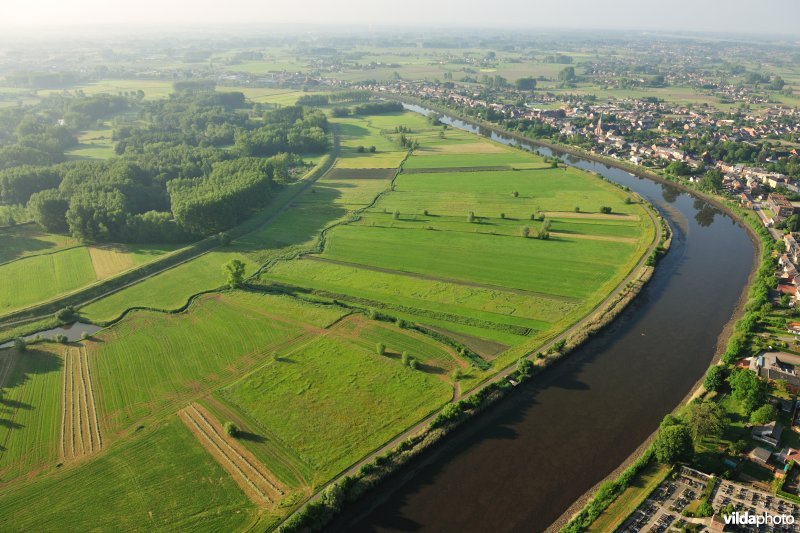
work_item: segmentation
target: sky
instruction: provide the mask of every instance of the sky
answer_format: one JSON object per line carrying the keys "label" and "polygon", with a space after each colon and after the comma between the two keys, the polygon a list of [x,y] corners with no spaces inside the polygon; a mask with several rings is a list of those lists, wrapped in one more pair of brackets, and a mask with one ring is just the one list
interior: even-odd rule
{"label": "sky", "polygon": [[0,5],[0,28],[24,32],[43,27],[133,25],[164,26],[216,26],[234,24],[350,25],[369,27],[441,27],[623,29],[728,33],[744,33],[796,35],[800,41],[800,11],[797,0],[666,0],[656,2],[649,0],[405,0],[399,1],[375,0],[1,0]]}

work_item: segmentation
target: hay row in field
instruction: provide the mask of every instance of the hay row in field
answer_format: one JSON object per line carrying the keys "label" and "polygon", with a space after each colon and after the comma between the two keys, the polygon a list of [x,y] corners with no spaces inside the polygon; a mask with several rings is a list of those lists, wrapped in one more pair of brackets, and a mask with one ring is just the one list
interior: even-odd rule
{"label": "hay row in field", "polygon": [[181,419],[209,453],[214,457],[253,502],[260,505],[277,503],[285,493],[277,479],[248,451],[231,438],[226,436],[224,430],[216,420],[202,407],[197,404],[191,404],[177,413]]}
{"label": "hay row in field", "polygon": [[62,392],[62,419],[60,439],[60,455],[65,460],[72,460],[100,450],[103,446],[96,406],[88,359],[85,349],[69,347],[66,351],[64,357],[64,376]]}
{"label": "hay row in field", "polygon": [[397,172],[397,168],[343,168],[335,167],[322,179],[326,180],[349,179],[392,179]]}

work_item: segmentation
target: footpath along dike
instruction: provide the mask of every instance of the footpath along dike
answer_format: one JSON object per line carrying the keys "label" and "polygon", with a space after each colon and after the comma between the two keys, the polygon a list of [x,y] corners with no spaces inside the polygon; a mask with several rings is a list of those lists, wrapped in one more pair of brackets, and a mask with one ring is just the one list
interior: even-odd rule
{"label": "footpath along dike", "polygon": [[[613,321],[636,296],[652,276],[658,258],[668,251],[672,238],[671,229],[654,207],[637,195],[656,228],[654,238],[639,262],[608,296],[583,318],[566,330],[522,358],[526,363],[512,363],[463,396],[459,401],[449,403],[440,411],[431,415],[374,451],[368,456],[342,472],[322,489],[313,495],[278,527],[282,533],[319,530],[335,518],[346,504],[354,502],[384,479],[400,470],[425,451],[431,451],[447,435],[513,391],[518,384],[532,378],[558,361]],[[537,353],[549,352],[545,355],[537,358]]]}

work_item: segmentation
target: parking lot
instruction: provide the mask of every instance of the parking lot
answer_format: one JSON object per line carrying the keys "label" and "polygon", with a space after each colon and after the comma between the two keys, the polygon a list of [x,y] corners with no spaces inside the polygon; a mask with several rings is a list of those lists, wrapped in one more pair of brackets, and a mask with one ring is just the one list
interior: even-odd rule
{"label": "parking lot", "polygon": [[[712,505],[716,511],[729,504],[733,504],[734,508],[741,513],[747,512],[752,515],[794,515],[796,522],[800,523],[800,506],[794,503],[786,501],[769,493],[743,485],[722,480],[714,495]],[[760,527],[737,526],[739,531],[750,531],[785,533],[798,531],[798,526],[776,526],[772,527],[764,525]]]}
{"label": "parking lot", "polygon": [[730,504],[736,511],[753,515],[791,515],[795,517],[796,525],[728,526],[727,531],[770,533],[794,533],[800,531],[800,505],[784,500],[764,491],[746,485],[725,480],[715,480],[707,475],[682,466],[676,478],[666,480],[658,486],[650,496],[623,524],[617,531],[625,533],[678,531],[682,527],[692,523],[709,527],[711,518],[690,518],[682,516],[683,511],[693,502],[700,498],[708,483],[715,483],[710,500],[715,512]]}
{"label": "parking lot", "polygon": [[693,522],[697,520],[684,518],[681,514],[690,503],[698,498],[709,481],[709,477],[699,472],[686,468],[682,468],[677,479],[665,480],[617,531],[636,533],[641,531],[658,533],[666,531],[680,521]]}

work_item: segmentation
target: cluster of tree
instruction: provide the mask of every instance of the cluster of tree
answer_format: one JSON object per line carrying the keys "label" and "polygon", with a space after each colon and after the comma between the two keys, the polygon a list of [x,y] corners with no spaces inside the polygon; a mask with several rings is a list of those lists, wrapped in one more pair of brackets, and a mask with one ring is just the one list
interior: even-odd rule
{"label": "cluster of tree", "polygon": [[[104,161],[74,161],[55,164],[52,158],[45,157],[0,171],[0,202],[8,204],[26,205],[32,218],[48,231],[65,232],[86,241],[147,242],[183,242],[222,231],[242,221],[252,208],[265,205],[275,184],[285,181],[291,167],[299,164],[299,158],[288,154],[320,152],[328,148],[327,119],[322,112],[300,107],[287,107],[250,116],[242,93],[216,93],[205,90],[203,85],[190,84],[168,99],[142,105],[143,126],[116,128],[118,156]],[[84,116],[96,116],[114,112],[115,98],[81,99],[79,105],[62,106],[61,110],[72,109]],[[41,123],[14,116],[5,123],[1,118],[9,116],[0,113],[0,123],[13,125],[20,135],[35,131]],[[13,144],[0,150],[26,148]],[[266,156],[270,159],[258,159],[249,156]]]}
{"label": "cluster of tree", "polygon": [[286,157],[278,156],[270,159],[244,158],[216,163],[208,177],[175,179],[166,183],[173,215],[178,225],[195,234],[209,235],[223,231],[237,224],[246,218],[250,209],[265,205],[269,200],[275,174],[286,174]]}
{"label": "cluster of tree", "polygon": [[244,156],[257,156],[268,157],[282,152],[299,153],[317,153],[325,151],[329,145],[327,116],[319,110],[307,110],[301,107],[285,107],[269,112],[265,118],[267,124],[249,131],[239,131],[235,136],[235,147],[237,152]]}
{"label": "cluster of tree", "polygon": [[570,64],[573,62],[573,58],[570,56],[562,54],[556,54],[552,55],[544,56],[543,61],[545,63],[566,64]]}
{"label": "cluster of tree", "polygon": [[391,113],[398,112],[402,112],[404,108],[401,103],[392,101],[386,101],[384,102],[371,102],[358,105],[353,108],[352,113],[356,115],[371,115]]}
{"label": "cluster of tree", "polygon": [[323,106],[329,104],[329,99],[327,95],[321,94],[312,94],[308,95],[304,95],[297,99],[296,105],[301,106]]}

